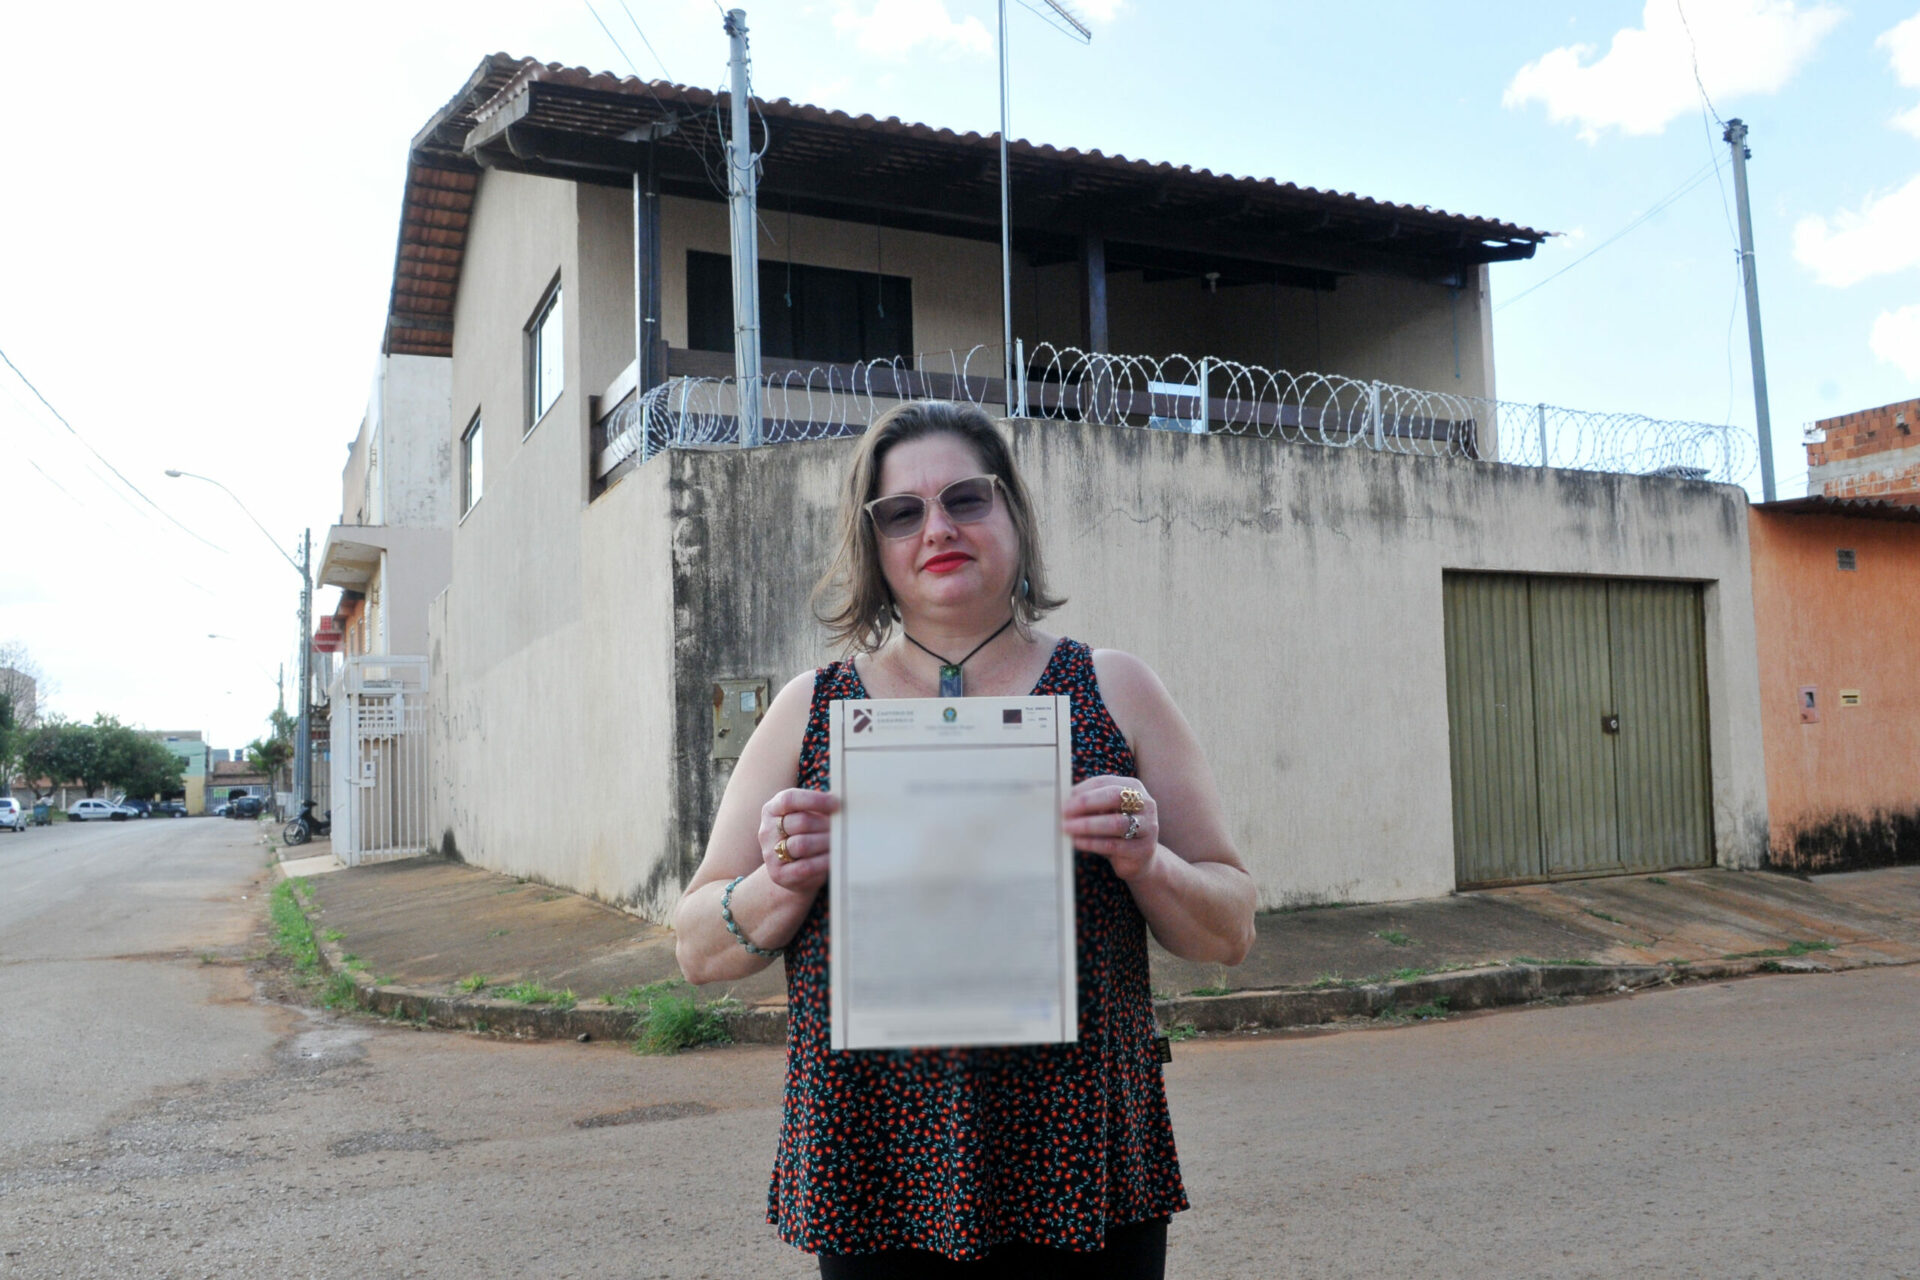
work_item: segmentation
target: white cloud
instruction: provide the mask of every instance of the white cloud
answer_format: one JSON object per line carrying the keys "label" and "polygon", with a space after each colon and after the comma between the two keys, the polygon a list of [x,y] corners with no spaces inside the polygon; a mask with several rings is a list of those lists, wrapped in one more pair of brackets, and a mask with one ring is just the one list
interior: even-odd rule
{"label": "white cloud", "polygon": [[944,0],[874,0],[869,10],[843,0],[832,19],[836,29],[853,37],[855,47],[867,55],[898,60],[923,44],[950,52],[987,53],[993,50],[993,38],[983,23],[972,15],[956,20],[949,12]]}
{"label": "white cloud", "polygon": [[[1887,48],[1895,78],[1904,87],[1920,89],[1920,13],[1883,33],[1876,39],[1876,45]],[[1920,138],[1920,106],[1916,106],[1895,116],[1890,123],[1898,129]]]}
{"label": "white cloud", "polygon": [[1812,271],[1822,284],[1843,288],[1873,277],[1920,266],[1920,237],[1914,233],[1920,226],[1920,174],[1903,186],[1886,194],[1870,197],[1858,211],[1844,209],[1831,217],[1814,214],[1798,220],[1793,231],[1794,258]]}
{"label": "white cloud", "polygon": [[1581,138],[1593,143],[1610,127],[1630,135],[1659,134],[1671,120],[1696,110],[1699,100],[1694,77],[1694,52],[1697,48],[1699,78],[1717,105],[1744,95],[1771,93],[1783,87],[1844,15],[1842,10],[1821,0],[1685,0],[1684,24],[1679,0],[1646,0],[1641,26],[1617,30],[1604,56],[1590,43],[1555,48],[1519,70],[1503,95],[1503,105],[1515,109],[1538,101],[1554,123],[1577,122]]}
{"label": "white cloud", "polygon": [[1920,303],[1881,313],[1874,322],[1870,336],[1870,346],[1876,357],[1901,369],[1908,378],[1920,380]]}
{"label": "white cloud", "polygon": [[1070,0],[1068,6],[1084,19],[1102,23],[1112,21],[1125,6],[1127,0]]}

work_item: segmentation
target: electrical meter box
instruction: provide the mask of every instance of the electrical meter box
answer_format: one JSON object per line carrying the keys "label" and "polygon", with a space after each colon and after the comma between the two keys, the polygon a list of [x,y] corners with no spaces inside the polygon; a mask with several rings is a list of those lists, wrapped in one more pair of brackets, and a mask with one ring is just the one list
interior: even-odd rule
{"label": "electrical meter box", "polygon": [[713,723],[711,758],[715,760],[737,760],[747,740],[767,710],[770,700],[771,681],[767,678],[720,679],[712,685]]}

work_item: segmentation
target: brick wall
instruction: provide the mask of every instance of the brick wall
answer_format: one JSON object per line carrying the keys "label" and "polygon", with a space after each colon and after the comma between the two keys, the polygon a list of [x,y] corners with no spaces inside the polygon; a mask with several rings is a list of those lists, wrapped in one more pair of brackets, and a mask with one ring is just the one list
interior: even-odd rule
{"label": "brick wall", "polygon": [[1831,497],[1868,498],[1920,501],[1920,398],[1851,413],[1816,423],[1826,436],[1822,442],[1808,445],[1809,492]]}

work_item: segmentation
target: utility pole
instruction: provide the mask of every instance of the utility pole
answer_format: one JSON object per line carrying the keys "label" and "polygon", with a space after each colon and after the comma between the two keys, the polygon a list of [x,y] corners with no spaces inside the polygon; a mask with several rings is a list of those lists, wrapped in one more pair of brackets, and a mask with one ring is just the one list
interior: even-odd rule
{"label": "utility pole", "polygon": [[1760,456],[1763,501],[1772,502],[1776,496],[1768,398],[1754,250],[1745,163],[1751,154],[1745,143],[1749,131],[1741,119],[1735,118],[1726,122],[1723,138],[1731,147],[1740,243],[1740,251],[1750,348],[1750,360],[1754,389],[1758,451]]}
{"label": "utility pole", "polygon": [[300,617],[300,680],[296,745],[293,804],[296,808],[310,797],[311,731],[310,717],[311,685],[312,621],[311,529],[306,529],[303,535],[303,550],[301,568],[303,580]]}
{"label": "utility pole", "polygon": [[1010,106],[1010,78],[1006,0],[998,0],[998,48],[1000,67],[999,193],[1000,198],[1003,299],[1003,370],[1007,416],[1012,417],[1018,398],[1014,391],[1016,375],[1024,380],[1025,369],[1015,371],[1011,289],[1010,207],[1010,181],[1008,167],[1008,137]]}
{"label": "utility pole", "polygon": [[734,304],[735,387],[742,448],[763,444],[760,388],[761,358],[758,276],[756,187],[749,121],[749,83],[747,67],[747,23],[744,9],[732,9],[726,13],[725,30],[730,39],[731,105],[731,136],[728,146],[729,196]]}

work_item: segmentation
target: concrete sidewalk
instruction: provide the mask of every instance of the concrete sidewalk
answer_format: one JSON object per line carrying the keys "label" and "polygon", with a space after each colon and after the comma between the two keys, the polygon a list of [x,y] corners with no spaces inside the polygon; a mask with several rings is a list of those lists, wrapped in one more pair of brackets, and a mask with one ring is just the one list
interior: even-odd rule
{"label": "concrete sidewalk", "polygon": [[[1329,907],[1261,915],[1253,953],[1235,969],[1181,961],[1154,947],[1152,980],[1163,1023],[1210,1031],[1310,1025],[1339,1019],[1448,1012],[1765,971],[1818,971],[1920,961],[1920,866],[1802,879],[1769,874],[1706,870],[1564,882],[1381,905]],[[634,1016],[614,998],[632,988],[678,979],[671,931],[578,895],[440,859],[421,858],[340,870],[328,852],[310,846],[280,868],[311,888],[310,914],[327,965],[352,977],[369,1007],[446,1026],[482,1027],[531,1035],[624,1036]],[[728,1018],[736,1039],[775,1043],[785,1037],[784,969],[777,964],[744,981],[701,989],[702,998],[731,997],[739,1006]],[[520,981],[574,994],[572,1008],[499,999],[499,990]]]}

